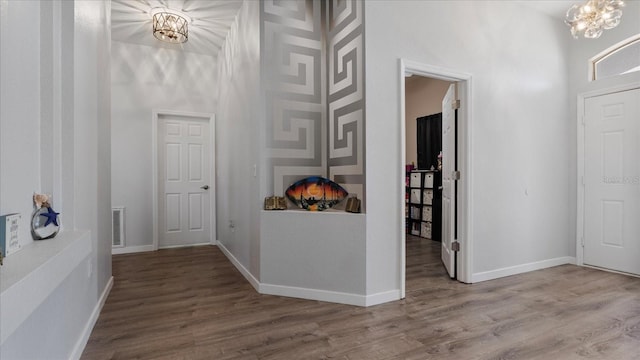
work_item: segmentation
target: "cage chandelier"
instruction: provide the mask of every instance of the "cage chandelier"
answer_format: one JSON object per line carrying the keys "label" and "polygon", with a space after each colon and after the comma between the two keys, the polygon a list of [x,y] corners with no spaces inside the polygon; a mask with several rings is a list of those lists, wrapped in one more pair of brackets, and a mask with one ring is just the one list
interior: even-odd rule
{"label": "cage chandelier", "polygon": [[185,43],[188,39],[188,25],[189,21],[187,17],[175,11],[166,9],[162,9],[153,12],[153,35],[159,40],[171,43]]}
{"label": "cage chandelier", "polygon": [[621,8],[624,7],[624,0],[589,0],[581,5],[575,4],[569,8],[566,14],[565,23],[570,26],[573,37],[577,39],[582,32],[585,38],[595,39],[600,37],[605,29],[611,29],[617,26],[620,22],[622,14]]}

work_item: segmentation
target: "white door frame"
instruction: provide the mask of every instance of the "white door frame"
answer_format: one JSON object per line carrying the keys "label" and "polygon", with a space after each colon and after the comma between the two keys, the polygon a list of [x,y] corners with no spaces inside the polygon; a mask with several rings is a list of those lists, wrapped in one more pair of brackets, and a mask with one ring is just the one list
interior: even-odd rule
{"label": "white door frame", "polygon": [[210,184],[210,223],[210,243],[217,246],[216,231],[216,191],[215,144],[215,114],[209,113],[204,113],[168,110],[158,110],[154,109],[152,112],[152,189],[153,193],[152,197],[153,245],[153,251],[158,250],[158,172],[158,132],[159,120],[161,116],[166,115],[202,119],[209,122],[210,142],[210,151],[213,156],[210,156],[209,172]]}
{"label": "white door frame", "polygon": [[640,88],[640,72],[633,73],[609,78],[592,82],[588,85],[578,94],[577,101],[577,117],[576,121],[577,129],[577,170],[576,185],[577,193],[576,238],[576,264],[580,266],[585,266],[584,261],[584,219],[585,207],[584,209],[585,195],[584,179],[585,171],[585,145],[584,108],[586,99],[599,96],[636,89]]}
{"label": "white door frame", "polygon": [[[400,157],[398,167],[398,179],[404,179],[405,175],[406,153],[405,97],[405,74],[410,74],[458,83],[458,97],[462,105],[458,112],[458,133],[459,137],[458,148],[458,166],[461,172],[461,177],[458,181],[458,196],[456,201],[458,209],[458,238],[460,242],[460,249],[458,253],[457,270],[458,280],[465,283],[471,283],[473,240],[471,235],[472,223],[472,179],[471,165],[472,159],[472,131],[473,125],[472,116],[472,78],[471,74],[460,72],[400,58],[399,68],[400,92]],[[406,248],[405,215],[405,182],[401,180],[397,199],[400,217],[400,249],[400,270],[401,298],[405,298],[406,286]]]}

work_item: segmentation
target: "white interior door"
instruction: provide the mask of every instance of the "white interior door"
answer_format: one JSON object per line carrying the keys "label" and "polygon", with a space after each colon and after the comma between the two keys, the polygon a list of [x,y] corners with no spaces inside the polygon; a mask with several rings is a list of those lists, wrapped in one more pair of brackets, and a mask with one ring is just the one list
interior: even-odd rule
{"label": "white interior door", "polygon": [[640,89],[636,89],[585,99],[585,147],[584,240],[584,264],[640,275],[640,107]]}
{"label": "white interior door", "polygon": [[158,124],[158,216],[158,248],[169,247],[187,246],[197,244],[210,243],[210,197],[209,192],[214,190],[209,188],[210,144],[209,122],[204,119],[167,116],[159,117]]}
{"label": "white interior door", "polygon": [[442,102],[442,146],[443,150],[442,171],[442,249],[441,254],[442,260],[447,271],[452,278],[455,277],[455,253],[452,249],[452,244],[455,240],[455,206],[456,202],[455,183],[453,176],[455,169],[456,150],[455,111],[451,106],[455,101],[455,84],[451,84]]}

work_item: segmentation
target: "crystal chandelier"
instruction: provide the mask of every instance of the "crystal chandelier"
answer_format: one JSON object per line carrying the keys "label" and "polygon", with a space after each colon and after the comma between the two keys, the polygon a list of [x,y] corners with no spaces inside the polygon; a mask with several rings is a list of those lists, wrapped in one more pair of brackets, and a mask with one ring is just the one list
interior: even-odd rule
{"label": "crystal chandelier", "polygon": [[185,43],[188,39],[188,22],[186,18],[170,11],[166,10],[167,11],[157,12],[153,14],[153,35],[159,40],[171,43]]}
{"label": "crystal chandelier", "polygon": [[580,33],[584,31],[584,37],[593,39],[600,37],[604,29],[611,29],[617,26],[620,22],[622,11],[620,10],[624,5],[624,0],[588,0],[584,5],[574,5],[567,10],[565,22],[571,29],[571,34],[577,39]]}

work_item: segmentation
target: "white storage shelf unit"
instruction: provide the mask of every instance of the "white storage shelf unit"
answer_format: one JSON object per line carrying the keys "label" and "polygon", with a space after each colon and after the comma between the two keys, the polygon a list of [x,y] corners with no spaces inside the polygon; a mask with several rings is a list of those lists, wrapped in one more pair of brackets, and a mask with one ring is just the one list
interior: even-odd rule
{"label": "white storage shelf unit", "polygon": [[432,229],[433,211],[432,207],[434,198],[434,171],[412,171],[409,176],[408,197],[408,201],[406,213],[408,225],[407,230],[410,234],[427,238],[432,238]]}

